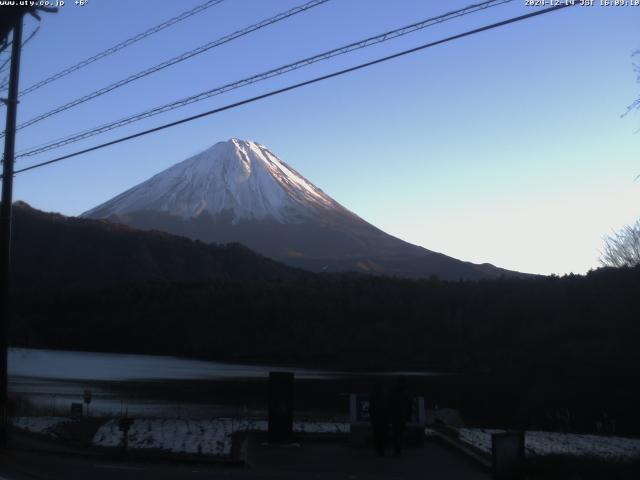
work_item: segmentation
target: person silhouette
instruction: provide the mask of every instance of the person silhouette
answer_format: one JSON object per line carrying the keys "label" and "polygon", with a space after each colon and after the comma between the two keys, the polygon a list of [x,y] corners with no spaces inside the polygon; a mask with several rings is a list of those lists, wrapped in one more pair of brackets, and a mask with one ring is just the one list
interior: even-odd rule
{"label": "person silhouette", "polygon": [[410,419],[412,411],[412,405],[411,398],[408,392],[407,387],[406,380],[401,377],[397,381],[391,391],[389,399],[389,413],[391,425],[394,452],[396,456],[400,456],[402,451],[404,431],[406,423]]}
{"label": "person silhouette", "polygon": [[369,416],[373,432],[373,443],[377,456],[384,456],[387,441],[389,424],[388,410],[388,406],[382,386],[378,383],[374,387],[369,399]]}

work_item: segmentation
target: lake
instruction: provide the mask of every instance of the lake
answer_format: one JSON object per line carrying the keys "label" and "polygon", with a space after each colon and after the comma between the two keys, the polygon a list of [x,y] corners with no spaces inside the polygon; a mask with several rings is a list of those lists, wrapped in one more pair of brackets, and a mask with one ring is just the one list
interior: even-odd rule
{"label": "lake", "polygon": [[369,391],[374,382],[389,382],[399,376],[409,377],[416,386],[427,377],[441,375],[434,372],[359,372],[276,366],[235,364],[162,356],[10,348],[8,356],[9,390],[24,411],[27,407],[37,414],[62,415],[69,413],[71,403],[80,403],[85,389],[91,390],[92,396],[88,411],[93,415],[123,415],[153,417],[177,417],[204,418],[224,416],[264,415],[266,410],[266,382],[270,371],[293,371],[296,379],[296,407],[307,415],[324,414],[339,416],[348,414],[348,393]]}

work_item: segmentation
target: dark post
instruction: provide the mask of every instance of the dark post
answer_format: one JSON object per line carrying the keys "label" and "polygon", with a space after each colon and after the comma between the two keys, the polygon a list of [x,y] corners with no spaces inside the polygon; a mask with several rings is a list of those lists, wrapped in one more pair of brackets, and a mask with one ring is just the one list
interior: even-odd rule
{"label": "dark post", "polygon": [[22,39],[22,14],[16,15],[13,29],[10,76],[7,103],[5,142],[3,164],[2,193],[0,211],[0,298],[1,305],[0,318],[0,447],[6,446],[7,420],[7,389],[8,385],[7,356],[9,313],[9,280],[11,228],[12,198],[17,107],[18,101],[19,75],[20,59]]}
{"label": "dark post", "polygon": [[284,444],[290,442],[293,428],[294,394],[293,385],[294,374],[291,372],[269,372],[268,398],[268,441],[272,444]]}
{"label": "dark post", "polygon": [[510,432],[496,433],[492,434],[492,450],[493,478],[497,480],[521,480],[525,478],[525,431],[514,431]]}
{"label": "dark post", "polygon": [[119,420],[119,428],[122,433],[122,441],[123,453],[127,454],[126,453],[128,449],[128,443],[129,431],[133,423],[133,419],[128,418],[124,417]]}

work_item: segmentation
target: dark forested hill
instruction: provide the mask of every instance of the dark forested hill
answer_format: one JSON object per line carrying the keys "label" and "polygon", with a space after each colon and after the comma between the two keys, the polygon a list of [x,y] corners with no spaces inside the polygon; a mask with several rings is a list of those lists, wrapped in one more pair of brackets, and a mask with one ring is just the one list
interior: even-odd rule
{"label": "dark forested hill", "polygon": [[471,374],[477,383],[463,382],[454,398],[468,400],[467,408],[479,408],[475,399],[479,391],[486,393],[486,402],[511,411],[512,418],[542,418],[549,409],[581,409],[585,427],[604,409],[627,419],[626,431],[640,431],[640,414],[634,406],[640,401],[640,389],[636,380],[640,372],[640,268],[600,269],[583,276],[510,278],[476,281],[411,280],[353,274],[312,274],[280,265],[237,245],[211,246],[166,234],[138,231],[101,221],[69,218],[42,213],[20,204],[15,208],[13,313],[10,324],[10,343],[27,347],[178,355],[232,361],[270,362],[365,369],[412,368]]}
{"label": "dark forested hill", "polygon": [[[507,359],[511,365],[525,366],[555,359],[566,362],[607,362],[635,349],[640,337],[640,305],[635,299],[640,288],[640,269],[602,269],[583,276],[514,278],[457,282],[384,278],[357,274],[314,274],[286,267],[237,245],[216,246],[156,232],[143,232],[104,221],[72,218],[40,212],[22,204],[15,208],[13,275],[16,289],[16,341],[30,346],[189,355],[212,358],[274,360],[360,365],[417,365],[448,370],[493,368]],[[154,341],[142,341],[153,330]]]}
{"label": "dark forested hill", "polygon": [[14,207],[12,274],[15,288],[19,290],[28,289],[87,289],[152,281],[192,282],[218,279],[242,281],[255,280],[295,279],[307,274],[261,256],[238,244],[220,245],[210,245],[161,232],[142,232],[129,227],[104,221],[70,217],[38,211],[19,201]]}

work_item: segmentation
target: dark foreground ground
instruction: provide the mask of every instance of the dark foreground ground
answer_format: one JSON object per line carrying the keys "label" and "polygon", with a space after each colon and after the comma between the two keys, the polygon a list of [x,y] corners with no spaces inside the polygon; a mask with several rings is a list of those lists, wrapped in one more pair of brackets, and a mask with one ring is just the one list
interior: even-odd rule
{"label": "dark foreground ground", "polygon": [[388,479],[472,480],[489,479],[490,475],[464,456],[434,443],[429,442],[422,448],[407,449],[401,458],[389,457],[377,458],[367,449],[349,447],[341,443],[307,443],[298,448],[272,448],[259,446],[255,450],[253,467],[214,466],[208,465],[160,463],[151,464],[102,460],[98,458],[83,458],[59,454],[47,454],[18,451],[9,451],[0,455],[0,480],[7,480],[103,480],[116,478],[120,480],[207,479],[247,479],[251,478],[278,479]]}

